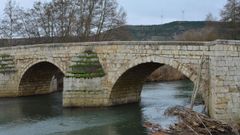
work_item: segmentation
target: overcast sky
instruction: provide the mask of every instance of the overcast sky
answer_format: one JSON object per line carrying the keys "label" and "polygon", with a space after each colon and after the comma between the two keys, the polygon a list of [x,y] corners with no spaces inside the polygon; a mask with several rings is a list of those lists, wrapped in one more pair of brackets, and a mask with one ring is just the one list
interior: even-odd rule
{"label": "overcast sky", "polygon": [[[220,11],[226,3],[227,0],[118,0],[119,4],[124,8],[128,15],[127,18],[127,23],[130,24],[159,24],[174,21],[179,21],[183,20],[188,21],[193,21],[204,20],[206,16],[208,13],[212,13],[217,19],[221,18],[219,17]],[[35,0],[16,0],[17,2],[21,7],[30,8]],[[0,0],[0,12],[2,15],[4,7],[7,0]],[[44,1],[49,1],[47,0],[41,0]]]}

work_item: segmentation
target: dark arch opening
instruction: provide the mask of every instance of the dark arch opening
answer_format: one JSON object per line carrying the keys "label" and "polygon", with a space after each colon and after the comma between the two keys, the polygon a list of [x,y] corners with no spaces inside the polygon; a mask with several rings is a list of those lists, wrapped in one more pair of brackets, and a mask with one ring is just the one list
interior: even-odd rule
{"label": "dark arch opening", "polygon": [[147,77],[148,76],[154,71],[158,68],[163,65],[163,64],[151,62],[147,63],[140,64],[132,68],[131,68],[124,73],[120,77],[114,85],[111,92],[110,98],[111,102],[113,105],[130,103],[137,102],[140,100],[140,96],[143,85]]}
{"label": "dark arch opening", "polygon": [[[163,67],[166,64],[157,63],[153,62],[149,62],[147,63],[143,63],[133,67],[129,69],[121,75],[114,85],[111,92],[110,97],[111,104],[114,105],[122,104],[139,102],[141,97],[141,94],[143,86],[150,74],[154,72],[157,69],[159,69],[159,67]],[[185,79],[188,79],[186,78],[188,77],[184,76]]]}
{"label": "dark arch opening", "polygon": [[40,62],[30,67],[24,74],[21,79],[19,87],[19,95],[22,96],[28,96],[35,95],[48,94],[53,92],[57,90],[62,90],[63,88],[63,79],[64,75],[63,73],[58,67],[51,63],[47,62]]}

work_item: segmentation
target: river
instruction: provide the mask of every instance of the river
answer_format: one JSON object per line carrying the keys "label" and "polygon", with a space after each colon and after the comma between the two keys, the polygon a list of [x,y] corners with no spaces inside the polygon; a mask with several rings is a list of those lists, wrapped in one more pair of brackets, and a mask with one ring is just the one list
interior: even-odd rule
{"label": "river", "polygon": [[[104,108],[62,108],[62,93],[60,92],[49,95],[29,97],[13,98],[8,98],[0,99],[0,135],[147,135],[148,131],[143,126],[143,122],[152,122],[157,124],[161,124],[161,126],[165,127],[177,120],[163,115],[165,109],[172,106],[179,105],[187,105],[190,101],[191,92],[193,88],[193,83],[187,80],[182,81],[176,81],[156,83],[145,83],[141,96],[141,101],[140,103]],[[198,109],[202,109],[201,105]]]}

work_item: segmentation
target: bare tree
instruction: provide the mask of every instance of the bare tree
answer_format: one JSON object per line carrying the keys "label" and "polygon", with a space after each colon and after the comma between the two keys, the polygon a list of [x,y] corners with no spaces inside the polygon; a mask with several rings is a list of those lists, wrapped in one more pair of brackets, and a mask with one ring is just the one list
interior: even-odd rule
{"label": "bare tree", "polygon": [[85,20],[87,4],[86,0],[75,0],[76,10],[76,29],[75,27],[76,31],[76,35],[80,36],[78,37],[83,37],[84,28],[84,24]]}
{"label": "bare tree", "polygon": [[40,31],[39,29],[39,25],[37,17],[33,14],[32,15],[32,10],[26,10],[28,11],[22,10],[21,9],[19,13],[20,22],[22,26],[20,32],[21,36],[25,38],[34,38],[41,37]]}
{"label": "bare tree", "polygon": [[222,21],[235,23],[240,21],[240,1],[238,0],[228,0],[227,4],[225,5],[223,10],[221,12]]}
{"label": "bare tree", "polygon": [[[14,26],[14,24],[18,25],[20,30],[20,37],[26,37],[30,38],[32,37],[36,38],[41,37],[61,37],[63,40],[69,37],[79,37],[82,41],[99,40],[103,40],[110,35],[111,35],[109,30],[117,28],[125,24],[126,14],[122,8],[120,8],[116,0],[53,0],[49,2],[45,2],[43,3],[39,1],[34,3],[33,7],[31,9],[25,10],[22,9],[18,10],[18,15],[15,15],[15,4],[10,0],[9,1],[6,7],[6,15],[7,19],[3,20],[7,22],[2,22],[3,33],[8,34],[8,37],[17,37],[13,34],[13,30],[18,30]],[[18,21],[13,17],[17,17]],[[105,31],[109,31],[108,35]],[[8,27],[10,30],[6,31]]]}
{"label": "bare tree", "polygon": [[116,28],[124,24],[126,19],[126,14],[123,9],[120,9],[116,0],[90,0],[92,1],[86,0],[64,0],[66,1],[60,0],[55,0],[54,5],[55,10],[57,11],[56,16],[57,24],[59,24],[56,29],[57,29],[63,34],[59,35],[64,37],[69,36],[76,36],[80,37],[83,41],[96,40],[102,40],[104,39],[102,35],[103,32],[111,29]]}
{"label": "bare tree", "polygon": [[20,9],[16,4],[16,2],[12,0],[8,0],[8,1],[4,9],[4,17],[2,21],[1,19],[1,27],[0,25],[1,35],[5,38],[12,39],[14,37],[18,37],[19,31],[21,28],[21,23],[19,21],[18,13]]}
{"label": "bare tree", "polygon": [[34,23],[37,24],[38,32],[39,36],[44,36],[42,35],[49,37],[50,37],[51,33],[51,28],[49,24],[49,20],[51,15],[49,12],[48,4],[46,3],[42,3],[39,1],[40,2],[35,2],[33,7],[30,11],[32,14],[32,18],[34,18]]}
{"label": "bare tree", "polygon": [[237,37],[237,32],[239,28],[240,16],[240,1],[238,0],[228,0],[227,4],[225,5],[223,10],[221,12],[222,21],[227,23],[225,24],[228,24],[229,30],[232,34],[232,38],[236,39]]}
{"label": "bare tree", "polygon": [[[101,6],[97,9],[99,9],[99,13],[96,19],[95,26],[96,24],[95,40],[104,40],[109,39],[110,34],[111,36],[111,31],[108,30],[110,30],[115,29],[125,24],[126,18],[126,14],[123,9],[124,8],[119,8],[118,10],[118,2],[117,4],[116,0],[101,0],[99,5]],[[105,31],[109,31],[107,32],[109,33],[101,34]]]}
{"label": "bare tree", "polygon": [[71,26],[71,21],[68,21],[72,19],[71,17],[70,19],[70,14],[72,15],[69,10],[71,10],[71,1],[69,0],[55,0],[51,3],[53,4],[54,16],[55,20],[55,24],[56,36],[64,37],[70,35],[69,31]]}
{"label": "bare tree", "polygon": [[205,21],[210,22],[217,21],[216,17],[213,16],[212,13],[208,13],[206,16]]}

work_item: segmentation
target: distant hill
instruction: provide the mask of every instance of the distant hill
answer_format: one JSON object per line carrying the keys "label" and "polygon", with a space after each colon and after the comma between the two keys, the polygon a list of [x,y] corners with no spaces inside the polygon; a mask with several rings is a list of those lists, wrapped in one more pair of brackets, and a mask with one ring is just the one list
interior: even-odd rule
{"label": "distant hill", "polygon": [[202,21],[176,21],[174,22],[168,23],[160,25],[128,25],[118,28],[115,32],[114,31],[112,36],[113,40],[134,40],[138,41],[157,40],[173,40],[175,36],[189,30],[194,29],[199,29],[203,28],[206,24],[208,22]]}
{"label": "distant hill", "polygon": [[[232,28],[228,28],[229,24],[220,22],[211,22],[209,25],[209,22],[203,21],[175,21],[173,22],[172,22],[160,25],[127,25],[111,30],[105,32],[101,35],[104,37],[106,36],[108,38],[102,38],[105,40],[110,41],[108,40],[115,41],[160,41],[175,40],[175,37],[180,35],[184,33],[185,32],[193,30],[202,32],[201,31],[202,28],[206,28],[205,26],[209,26],[214,28],[215,29],[216,29],[217,38],[220,39],[236,39],[240,40],[240,27],[237,30]],[[41,44],[45,43],[68,42],[85,42],[79,37],[41,37],[39,38],[19,38],[11,40],[9,39],[0,39],[0,47],[12,45],[13,46],[18,45],[22,45]],[[94,36],[88,41],[95,41]],[[237,34],[237,38],[233,38],[233,34]],[[238,26],[240,26],[239,22]],[[203,34],[207,36],[209,35]]]}

